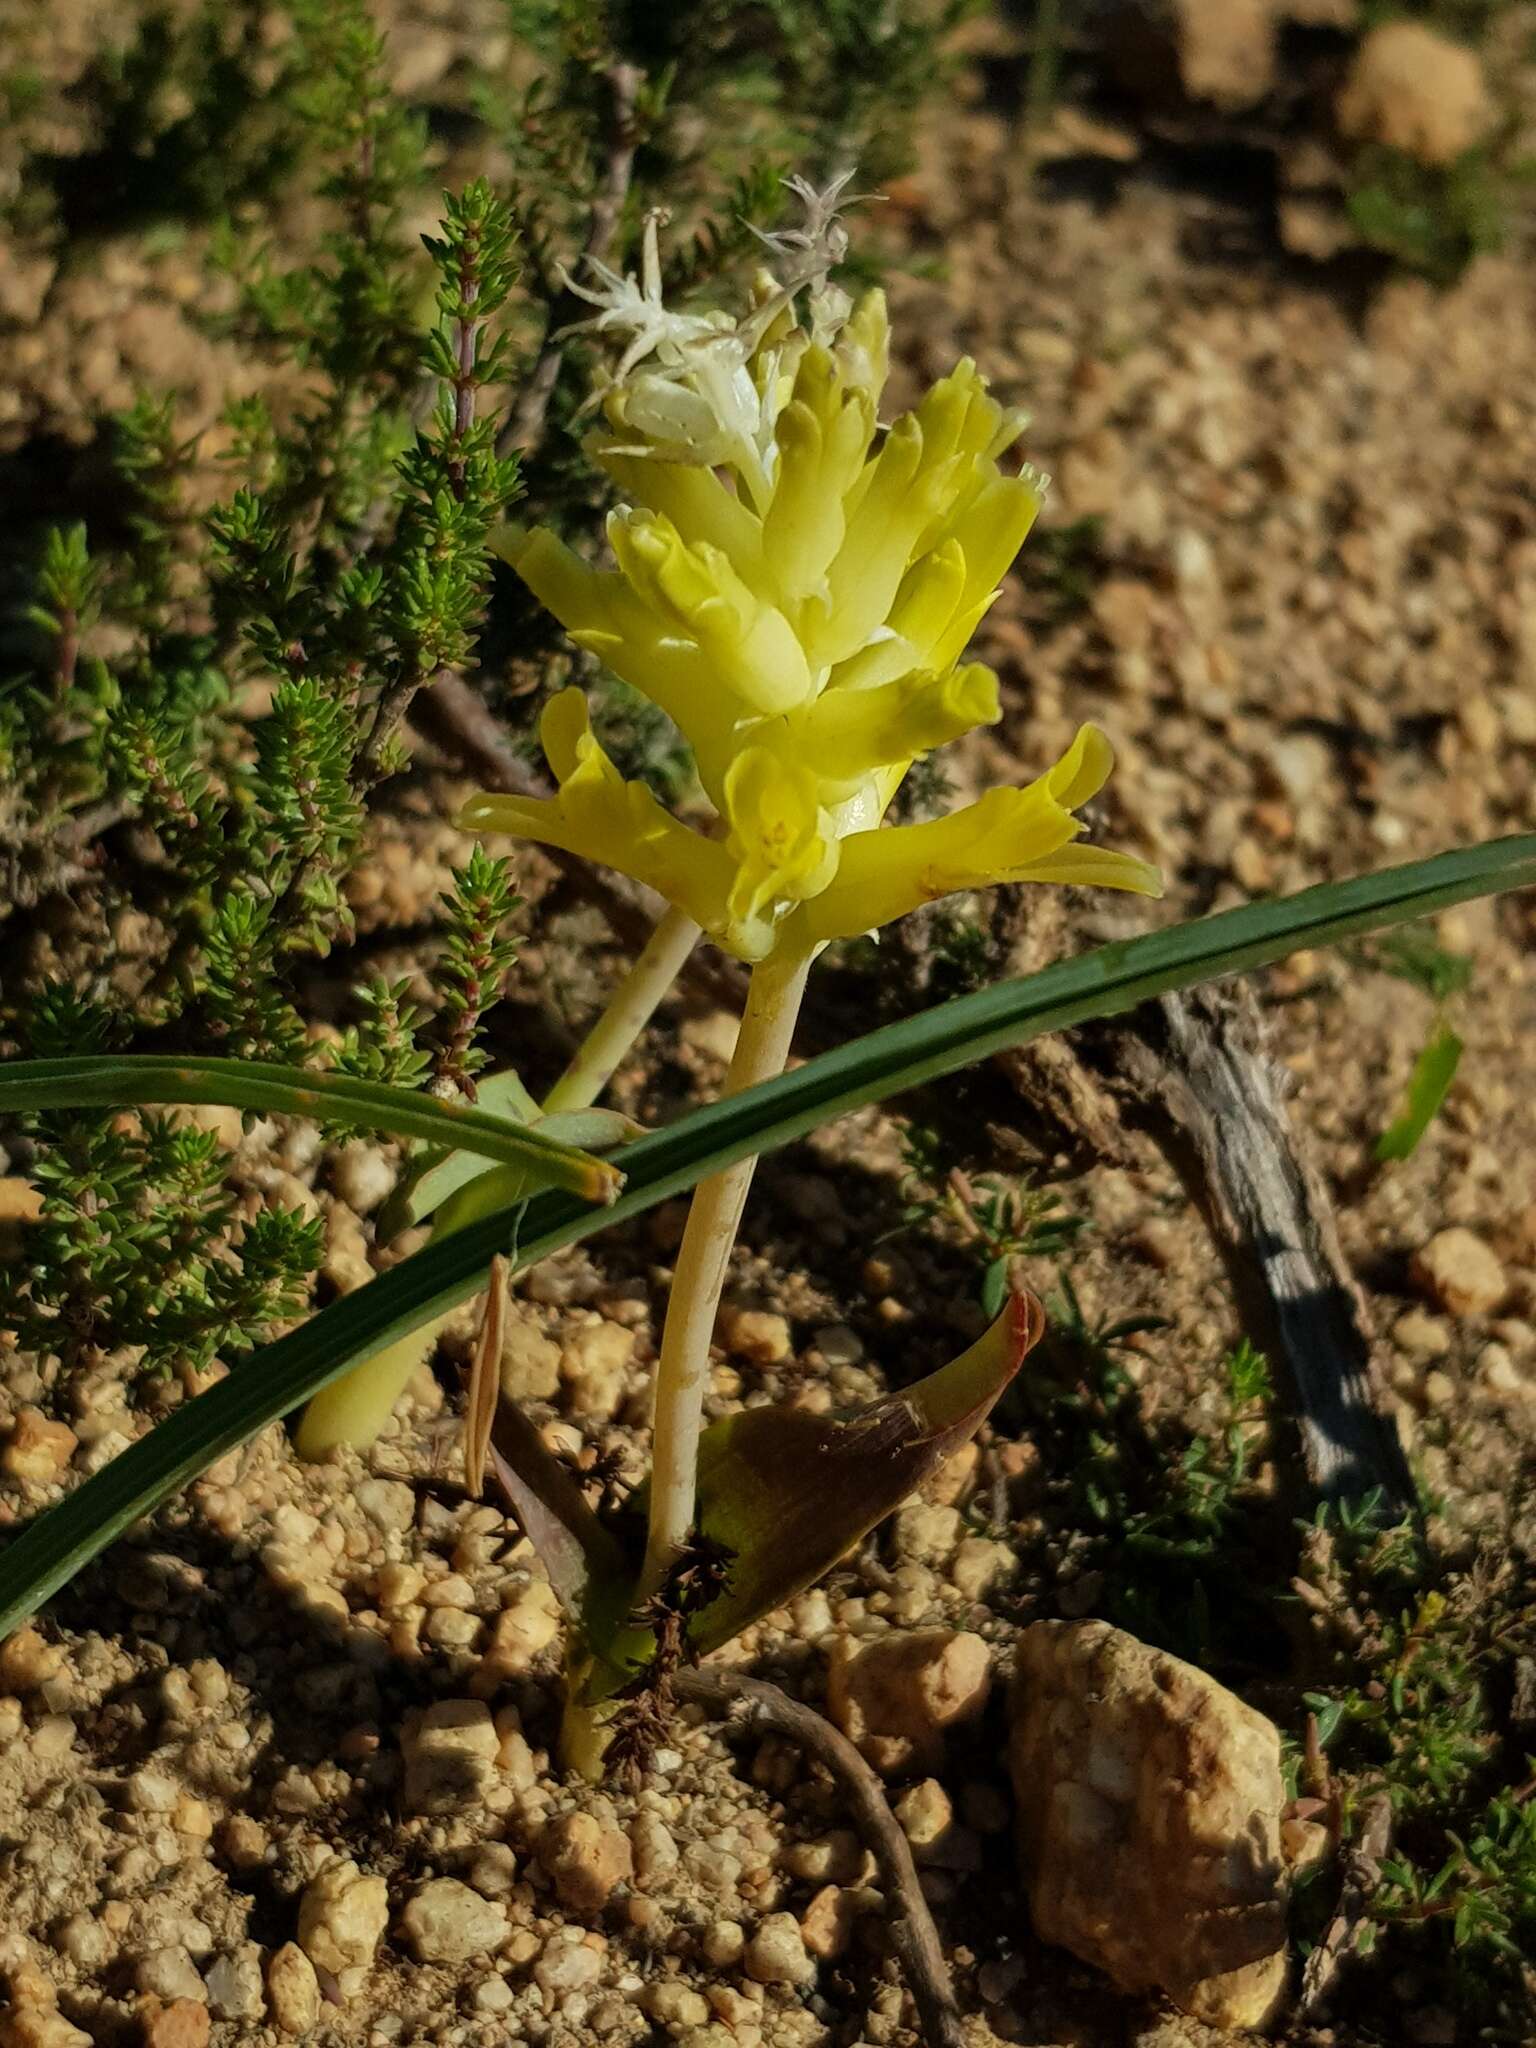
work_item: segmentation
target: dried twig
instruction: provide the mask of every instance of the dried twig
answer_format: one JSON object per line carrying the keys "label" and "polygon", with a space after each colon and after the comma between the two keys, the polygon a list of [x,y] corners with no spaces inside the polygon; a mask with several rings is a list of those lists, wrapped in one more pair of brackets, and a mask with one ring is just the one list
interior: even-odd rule
{"label": "dried twig", "polygon": [[847,1798],[863,1836],[876,1861],[891,1910],[889,1925],[897,1957],[914,2001],[925,2048],[965,2048],[963,2027],[937,1931],[921,1890],[910,1846],[891,1812],[882,1783],[851,1742],[819,1714],[770,1683],[712,1667],[677,1671],[671,1682],[676,1699],[693,1702],[734,1723],[775,1733],[793,1742],[830,1773]]}
{"label": "dried twig", "polygon": [[[604,181],[591,210],[583,254],[588,259],[604,260],[609,253],[630,188],[637,138],[634,109],[646,75],[639,67],[618,61],[605,72],[612,96],[611,134]],[[526,453],[537,447],[543,436],[547,412],[557,382],[563,356],[563,343],[555,338],[563,327],[582,316],[583,302],[567,287],[556,295],[549,307],[542,350],[497,441],[497,454]]]}

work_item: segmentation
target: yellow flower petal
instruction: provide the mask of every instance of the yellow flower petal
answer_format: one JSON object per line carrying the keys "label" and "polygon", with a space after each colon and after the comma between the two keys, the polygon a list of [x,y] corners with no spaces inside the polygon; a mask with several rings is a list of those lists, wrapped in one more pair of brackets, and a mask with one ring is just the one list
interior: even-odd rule
{"label": "yellow flower petal", "polygon": [[805,652],[786,617],[742,580],[723,550],[704,542],[690,548],[670,522],[650,513],[620,512],[609,517],[608,532],[625,579],[668,635],[692,641],[706,658],[718,685],[758,713],[782,712],[811,695],[812,682]]}
{"label": "yellow flower petal", "polygon": [[763,574],[762,522],[742,499],[729,490],[714,470],[695,464],[673,462],[598,444],[593,449],[595,459],[628,497],[669,520],[690,547],[706,541],[723,549],[737,574],[755,586]]}
{"label": "yellow flower petal", "polygon": [[850,936],[883,925],[942,895],[1008,882],[1069,880],[1149,894],[1161,893],[1156,871],[1140,860],[1105,849],[1073,847],[1070,843],[1082,829],[1067,805],[1084,801],[1101,786],[1112,759],[1106,739],[1093,727],[1084,727],[1066,756],[1027,789],[995,789],[966,809],[924,824],[855,833],[844,841],[835,882],[795,914],[785,942],[814,944]]}
{"label": "yellow flower petal", "polygon": [[891,682],[865,689],[833,688],[792,720],[785,743],[794,756],[813,764],[823,781],[851,781],[881,767],[910,763],[915,758],[1001,716],[996,674],[980,663],[940,674],[913,673]]}
{"label": "yellow flower petal", "polygon": [[594,654],[626,682],[642,692],[673,719],[703,764],[714,763],[734,721],[754,709],[744,698],[735,698],[695,641],[669,629],[669,621],[642,600],[622,575],[593,570],[548,529],[509,536],[502,552],[533,593],[565,625],[574,643]]}
{"label": "yellow flower petal", "polygon": [[459,814],[462,829],[505,834],[562,849],[613,868],[655,889],[711,933],[723,933],[729,921],[727,902],[736,867],[723,846],[696,833],[672,817],[643,784],[624,781],[591,732],[585,698],[573,687],[552,698],[541,721],[541,737],[559,786],[552,799],[532,799],[485,793],[470,799]]}
{"label": "yellow flower petal", "polygon": [[727,850],[738,865],[730,896],[732,948],[751,958],[772,945],[772,925],[764,924],[765,914],[824,889],[836,869],[839,848],[821,801],[818,777],[809,769],[762,746],[750,746],[736,756],[726,777],[725,814],[729,828]]}

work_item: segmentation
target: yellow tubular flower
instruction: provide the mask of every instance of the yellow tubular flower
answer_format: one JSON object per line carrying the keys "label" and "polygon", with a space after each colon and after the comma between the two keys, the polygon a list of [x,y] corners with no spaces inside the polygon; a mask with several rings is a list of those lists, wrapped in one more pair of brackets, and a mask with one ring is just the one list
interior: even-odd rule
{"label": "yellow tubular flower", "polygon": [[[1039,510],[1042,482],[1030,471],[1004,476],[998,462],[1025,422],[994,399],[967,359],[882,433],[877,424],[889,348],[884,297],[872,291],[855,307],[810,264],[800,285],[763,280],[746,319],[669,313],[649,247],[645,287],[604,275],[597,327],[633,337],[603,402],[609,428],[591,450],[630,502],[607,522],[615,567],[596,571],[547,531],[503,533],[504,555],[583,648],[658,705],[688,740],[723,830],[710,838],[675,821],[641,784],[626,782],[595,740],[578,690],[555,697],[540,729],[558,792],[547,801],[481,796],[463,814],[470,828],[511,833],[589,856],[656,888],[726,949],[753,963],[875,928],[938,895],[1010,880],[1067,882],[1158,893],[1156,871],[1132,857],[1080,845],[1076,810],[1103,785],[1113,760],[1106,739],[1085,726],[1065,758],[1028,788],[993,790],[969,808],[929,824],[882,830],[883,813],[914,759],[1000,716],[997,678],[981,664],[956,665]],[[795,317],[795,292],[810,284],[808,325]]]}
{"label": "yellow tubular flower", "polygon": [[1113,888],[1154,895],[1161,891],[1157,871],[1136,858],[1104,848],[1072,844],[1083,828],[1071,811],[1098,791],[1113,765],[1109,744],[1097,727],[1083,726],[1068,753],[1044,776],[1024,789],[993,789],[971,806],[928,823],[854,833],[842,841],[836,879],[786,921],[785,942],[805,950],[889,923],[936,897],[1005,882],[1050,882]]}

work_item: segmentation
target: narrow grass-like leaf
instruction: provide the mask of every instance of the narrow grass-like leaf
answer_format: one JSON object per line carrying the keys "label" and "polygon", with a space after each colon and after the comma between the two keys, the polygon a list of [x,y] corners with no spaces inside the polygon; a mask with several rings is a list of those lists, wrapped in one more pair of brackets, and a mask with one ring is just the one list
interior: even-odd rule
{"label": "narrow grass-like leaf", "polygon": [[446,1101],[404,1088],[343,1075],[222,1058],[145,1055],[68,1057],[0,1063],[0,1114],[64,1108],[207,1104],[306,1117],[352,1128],[414,1138],[524,1169],[535,1185],[569,1190],[597,1202],[610,1200],[623,1177],[616,1168],[558,1138],[466,1103]]}
{"label": "narrow grass-like leaf", "polygon": [[1459,1066],[1464,1043],[1448,1024],[1439,1024],[1419,1054],[1407,1086],[1402,1110],[1380,1135],[1373,1154],[1380,1163],[1405,1160],[1414,1152],[1444,1100]]}
{"label": "narrow grass-like leaf", "polygon": [[737,1159],[783,1145],[845,1112],[937,1078],[1011,1045],[1133,1007],[1143,1000],[1413,919],[1484,894],[1536,885],[1536,834],[1491,843],[1235,910],[1097,949],[1022,980],[1006,981],[884,1028],[742,1094],[725,1098],[623,1149],[624,1188],[611,1208],[600,1212],[555,1189],[464,1225],[250,1357],[25,1529],[0,1556],[0,1638],[31,1613],[115,1537],[218,1459],[385,1344],[456,1306],[478,1288],[494,1254],[509,1253],[518,1268],[672,1197]]}

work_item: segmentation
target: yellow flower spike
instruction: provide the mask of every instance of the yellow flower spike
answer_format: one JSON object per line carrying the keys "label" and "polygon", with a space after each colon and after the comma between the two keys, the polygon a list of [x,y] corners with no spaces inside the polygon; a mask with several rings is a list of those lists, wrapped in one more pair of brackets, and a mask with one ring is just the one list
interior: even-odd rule
{"label": "yellow flower spike", "polygon": [[764,274],[742,319],[671,313],[661,300],[659,255],[647,245],[646,283],[602,274],[603,331],[632,337],[603,399],[608,425],[592,452],[630,502],[607,523],[615,569],[597,572],[548,534],[508,536],[506,555],[582,646],[661,707],[687,740],[724,832],[711,840],[672,821],[643,787],[625,782],[592,737],[582,706],[557,698],[545,727],[560,792],[547,803],[483,799],[466,819],[582,851],[656,886],[722,946],[753,962],[787,958],[895,918],[933,895],[1003,881],[1055,879],[1150,891],[1157,877],[1142,863],[1075,843],[1081,829],[1073,813],[1110,771],[1108,743],[1090,727],[1048,775],[928,826],[876,830],[912,761],[1000,715],[997,678],[962,654],[1039,510],[1044,484],[1031,470],[1004,477],[997,464],[1025,421],[993,396],[968,358],[882,433],[876,426],[888,362],[888,313],[878,292],[852,303],[827,275],[845,241],[830,194],[801,193],[815,224],[769,241],[790,274]]}
{"label": "yellow flower spike", "polygon": [[1024,789],[995,789],[966,809],[927,823],[859,832],[842,841],[836,881],[792,915],[785,942],[810,947],[875,929],[942,895],[1009,882],[1070,882],[1155,895],[1162,893],[1158,872],[1141,860],[1106,849],[1071,845],[1083,827],[1070,813],[1101,787],[1113,759],[1107,741],[1096,728],[1084,726],[1069,753],[1046,774]]}

